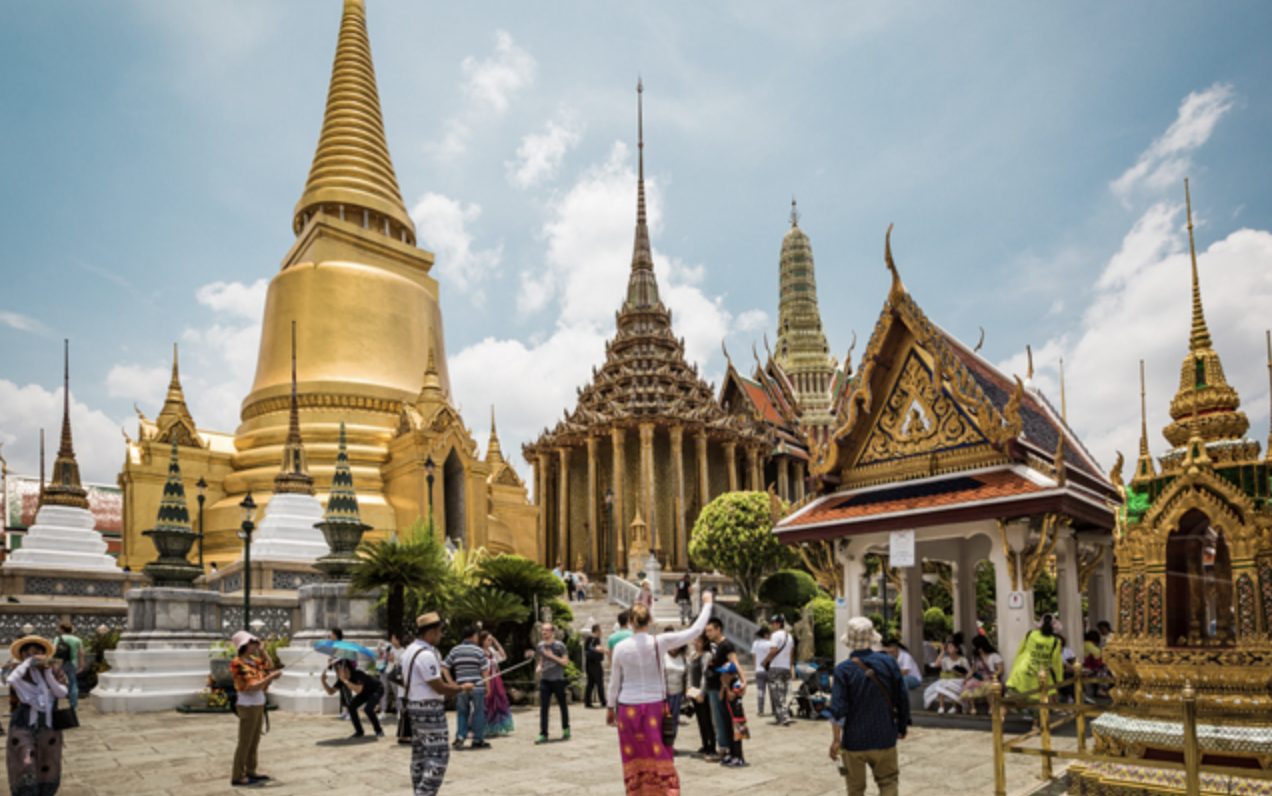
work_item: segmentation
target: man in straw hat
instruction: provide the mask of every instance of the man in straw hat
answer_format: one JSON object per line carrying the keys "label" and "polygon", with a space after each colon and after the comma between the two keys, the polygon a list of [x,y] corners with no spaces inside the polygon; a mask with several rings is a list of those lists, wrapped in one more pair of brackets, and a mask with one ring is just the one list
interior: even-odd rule
{"label": "man in straw hat", "polygon": [[908,693],[899,666],[890,655],[877,651],[882,640],[867,617],[856,617],[850,620],[843,641],[850,652],[850,657],[834,669],[832,700],[829,708],[832,730],[831,759],[840,762],[841,772],[846,779],[848,796],[863,796],[866,792],[866,766],[870,767],[881,796],[898,796],[899,767],[896,744],[899,738],[904,738],[911,722]]}
{"label": "man in straw hat", "polygon": [[418,639],[403,652],[406,711],[410,721],[412,750],[410,772],[415,796],[434,796],[441,788],[449,760],[449,732],[444,710],[445,696],[472,692],[475,684],[454,685],[443,678],[441,656],[436,648],[442,637],[444,624],[437,612],[429,612],[416,619]]}

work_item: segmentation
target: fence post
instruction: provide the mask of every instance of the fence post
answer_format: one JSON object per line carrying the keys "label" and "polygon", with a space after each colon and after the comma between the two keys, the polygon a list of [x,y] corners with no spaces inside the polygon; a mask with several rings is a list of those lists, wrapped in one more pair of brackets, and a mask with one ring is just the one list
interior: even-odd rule
{"label": "fence post", "polygon": [[1004,733],[1004,725],[1003,708],[1000,702],[1003,686],[995,680],[991,685],[989,701],[993,735],[994,794],[994,796],[1006,796]]}
{"label": "fence post", "polygon": [[[1044,752],[1051,751],[1050,711],[1049,707],[1050,699],[1048,669],[1041,669],[1038,678],[1040,688],[1039,695],[1039,724],[1041,732],[1041,747]],[[1040,779],[1048,781],[1053,778],[1052,758],[1043,755]]]}
{"label": "fence post", "polygon": [[1197,714],[1196,693],[1191,682],[1186,682],[1182,691],[1183,709],[1183,729],[1185,776],[1185,796],[1200,796],[1200,753],[1196,732],[1196,720]]}
{"label": "fence post", "polygon": [[1074,668],[1075,687],[1075,704],[1077,709],[1076,718],[1077,752],[1086,753],[1086,724],[1085,715],[1083,711],[1086,703],[1082,673],[1082,667],[1080,663]]}

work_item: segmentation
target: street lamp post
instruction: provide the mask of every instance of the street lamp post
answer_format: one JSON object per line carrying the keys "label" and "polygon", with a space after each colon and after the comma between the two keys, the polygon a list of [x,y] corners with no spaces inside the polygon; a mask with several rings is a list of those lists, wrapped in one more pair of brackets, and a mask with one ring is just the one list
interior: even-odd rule
{"label": "street lamp post", "polygon": [[428,486],[429,504],[429,516],[430,526],[433,522],[434,512],[434,500],[433,487],[435,475],[435,465],[430,455],[427,459],[425,464],[426,478]]}
{"label": "street lamp post", "polygon": [[605,495],[605,501],[607,509],[609,538],[609,576],[615,576],[615,537],[613,519],[613,511],[614,493],[612,488],[607,488]]}
{"label": "street lamp post", "polygon": [[243,520],[241,529],[238,533],[239,538],[244,541],[244,562],[243,579],[244,591],[243,614],[243,627],[245,631],[251,632],[251,576],[250,553],[252,534],[255,528],[254,521],[257,507],[249,491],[243,501],[239,504]]}
{"label": "street lamp post", "polygon": [[200,570],[204,570],[204,526],[203,521],[204,515],[205,493],[207,486],[205,478],[201,477],[196,484],[198,508],[198,562]]}

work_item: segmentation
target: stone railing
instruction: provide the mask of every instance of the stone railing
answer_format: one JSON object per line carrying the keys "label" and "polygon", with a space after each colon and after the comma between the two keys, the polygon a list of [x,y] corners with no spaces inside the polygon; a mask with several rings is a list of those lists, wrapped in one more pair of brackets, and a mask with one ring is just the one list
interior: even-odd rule
{"label": "stone railing", "polygon": [[725,636],[733,643],[739,652],[749,653],[755,640],[759,625],[743,617],[734,611],[717,602],[713,606],[712,616],[721,620]]}
{"label": "stone railing", "polygon": [[639,587],[615,575],[608,575],[607,580],[609,601],[629,609],[636,601],[640,591]]}

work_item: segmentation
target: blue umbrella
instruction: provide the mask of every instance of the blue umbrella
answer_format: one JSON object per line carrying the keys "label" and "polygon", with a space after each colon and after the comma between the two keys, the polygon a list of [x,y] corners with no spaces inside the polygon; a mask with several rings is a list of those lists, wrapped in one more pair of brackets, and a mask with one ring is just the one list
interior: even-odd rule
{"label": "blue umbrella", "polygon": [[314,645],[314,650],[333,657],[357,660],[361,656],[369,662],[374,662],[376,658],[376,653],[365,647],[351,642],[326,639],[318,642]]}

